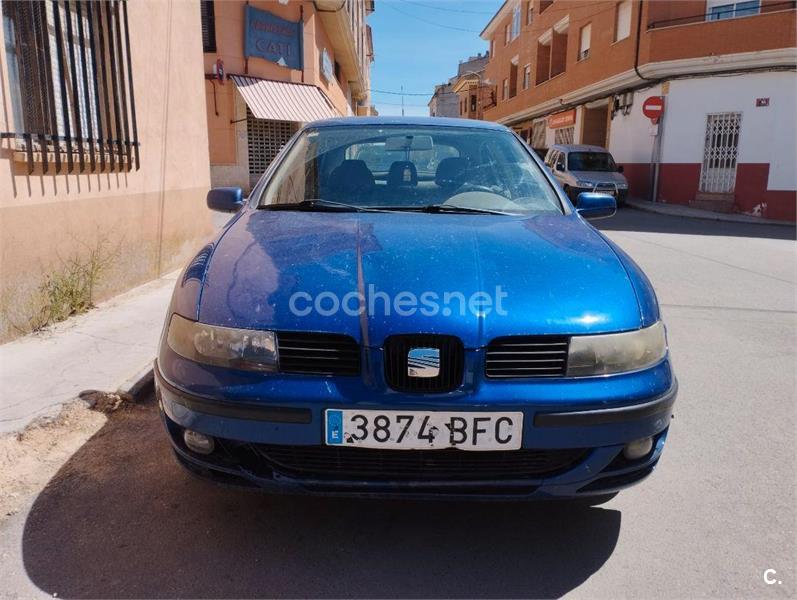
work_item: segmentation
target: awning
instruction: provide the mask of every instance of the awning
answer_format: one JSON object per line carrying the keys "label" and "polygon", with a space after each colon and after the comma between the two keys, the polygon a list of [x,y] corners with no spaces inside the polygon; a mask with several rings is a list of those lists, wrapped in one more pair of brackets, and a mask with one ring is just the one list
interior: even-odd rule
{"label": "awning", "polygon": [[255,118],[281,121],[306,122],[322,119],[339,117],[340,115],[320,89],[314,85],[260,79],[252,77],[237,75],[230,76]]}

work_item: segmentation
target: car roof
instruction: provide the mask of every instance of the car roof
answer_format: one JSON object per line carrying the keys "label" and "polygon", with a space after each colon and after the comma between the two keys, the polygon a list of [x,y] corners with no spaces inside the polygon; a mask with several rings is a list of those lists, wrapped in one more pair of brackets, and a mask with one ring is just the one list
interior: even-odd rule
{"label": "car roof", "polygon": [[606,153],[610,152],[606,148],[594,145],[576,144],[554,144],[551,148],[567,153],[572,152],[597,152]]}
{"label": "car roof", "polygon": [[414,117],[379,116],[375,117],[346,117],[327,119],[306,123],[305,128],[311,128],[335,126],[355,127],[364,126],[384,126],[393,125],[450,127],[471,128],[500,131],[510,131],[506,127],[497,123],[479,120],[437,117]]}

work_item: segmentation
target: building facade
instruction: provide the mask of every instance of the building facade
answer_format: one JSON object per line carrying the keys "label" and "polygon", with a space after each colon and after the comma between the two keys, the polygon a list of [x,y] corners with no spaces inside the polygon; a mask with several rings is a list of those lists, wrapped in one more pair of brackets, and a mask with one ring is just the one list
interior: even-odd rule
{"label": "building facade", "polygon": [[190,258],[213,229],[204,199],[210,183],[202,74],[199,4],[183,2],[80,2],[3,2],[0,60],[0,85],[4,109],[0,114],[0,339],[6,341],[61,319],[89,305],[178,268]]}
{"label": "building facade", "polygon": [[484,115],[484,110],[496,103],[492,86],[488,85],[485,78],[485,70],[489,57],[487,53],[483,55],[480,53],[459,63],[456,76],[452,77],[447,83],[435,86],[435,90],[428,104],[430,116],[482,119]]}
{"label": "building facade", "polygon": [[456,93],[459,103],[457,116],[462,118],[477,119],[483,119],[485,109],[493,104],[494,100],[492,90],[485,82],[485,69],[490,56],[479,54],[459,63],[457,75],[452,89]]}
{"label": "building facade", "polygon": [[454,92],[453,86],[457,78],[455,77],[450,79],[447,83],[436,85],[435,90],[428,104],[429,108],[429,116],[434,117],[458,117],[460,112],[458,93]]}
{"label": "building facade", "polygon": [[[501,122],[518,131],[540,154],[554,143],[586,143],[607,147],[624,170],[633,197],[795,221],[797,149],[793,133],[797,63],[795,1],[768,0],[737,2],[726,0],[580,2],[565,0],[507,0],[481,33],[491,50],[485,78],[496,94],[497,103],[485,111],[485,119]],[[656,123],[643,114],[643,105],[650,98],[665,105],[663,113]]]}
{"label": "building facade", "polygon": [[373,114],[370,102],[370,66],[373,59],[373,44],[366,18],[374,9],[374,0],[255,1],[209,1],[201,2],[211,179],[214,186],[238,186],[248,191],[264,172],[279,150],[303,123],[329,117]]}

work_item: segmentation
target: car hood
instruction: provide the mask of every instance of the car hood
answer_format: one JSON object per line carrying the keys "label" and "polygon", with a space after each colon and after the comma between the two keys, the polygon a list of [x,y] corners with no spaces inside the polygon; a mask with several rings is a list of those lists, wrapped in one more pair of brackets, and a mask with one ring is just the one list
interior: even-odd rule
{"label": "car hood", "polygon": [[[325,213],[248,210],[226,231],[216,245],[206,273],[198,311],[200,321],[211,324],[247,328],[346,333],[366,345],[379,347],[388,335],[406,333],[435,333],[457,335],[468,348],[480,347],[498,336],[529,334],[577,334],[627,330],[641,327],[640,310],[634,290],[622,262],[599,233],[574,214],[526,217],[403,213]],[[345,302],[346,309],[334,310],[336,302]],[[492,307],[486,306],[484,293],[491,298]],[[438,301],[424,304],[435,294]],[[473,309],[468,306],[476,294]]]}
{"label": "car hood", "polygon": [[571,171],[572,176],[579,180],[584,180],[596,183],[626,183],[625,177],[620,173],[613,171]]}

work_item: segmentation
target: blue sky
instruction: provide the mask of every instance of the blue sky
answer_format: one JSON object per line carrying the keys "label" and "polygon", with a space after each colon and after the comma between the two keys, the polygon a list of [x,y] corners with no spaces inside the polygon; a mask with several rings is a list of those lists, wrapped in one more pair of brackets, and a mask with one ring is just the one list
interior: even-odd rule
{"label": "blue sky", "polygon": [[503,0],[376,0],[376,11],[367,19],[373,30],[375,57],[371,73],[372,101],[381,115],[401,115],[401,96],[379,92],[375,90],[398,92],[403,84],[406,93],[422,93],[423,95],[404,95],[405,115],[428,115],[427,103],[436,85],[455,75],[458,63],[470,56],[487,50],[487,45],[478,35],[501,4]]}

